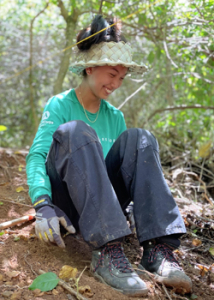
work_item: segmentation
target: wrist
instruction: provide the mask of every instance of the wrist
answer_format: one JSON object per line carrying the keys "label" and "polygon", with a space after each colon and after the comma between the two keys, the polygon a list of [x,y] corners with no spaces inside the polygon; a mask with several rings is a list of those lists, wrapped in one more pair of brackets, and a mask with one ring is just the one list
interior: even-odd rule
{"label": "wrist", "polygon": [[45,206],[49,206],[53,208],[54,208],[54,206],[49,195],[45,194],[47,195],[43,195],[37,198],[35,202],[34,201],[33,206],[36,211],[37,212],[40,208]]}

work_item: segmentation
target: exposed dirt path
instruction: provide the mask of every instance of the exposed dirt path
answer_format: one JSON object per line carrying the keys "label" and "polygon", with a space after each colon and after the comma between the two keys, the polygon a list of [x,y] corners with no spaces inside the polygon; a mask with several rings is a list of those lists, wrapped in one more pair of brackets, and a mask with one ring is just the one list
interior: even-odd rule
{"label": "exposed dirt path", "polygon": [[[90,273],[89,268],[91,256],[91,249],[82,239],[81,235],[73,236],[69,235],[65,237],[66,250],[63,250],[54,245],[43,244],[36,238],[34,230],[34,221],[30,221],[20,226],[16,226],[4,231],[4,234],[0,235],[0,299],[34,299],[38,300],[47,299],[55,299],[59,300],[76,299],[58,285],[52,292],[41,293],[39,290],[35,292],[28,290],[29,286],[36,277],[40,268],[41,270],[54,272],[58,275],[61,268],[66,264],[78,269],[78,275],[86,267],[87,267],[80,280],[79,286],[89,285],[91,290],[90,296],[94,300],[125,300],[132,299],[96,281]],[[186,224],[189,233],[182,237],[182,245],[176,253],[178,259],[186,272],[193,279],[193,295],[178,295],[168,288],[168,297],[162,286],[156,285],[148,276],[144,279],[148,285],[149,293],[144,299],[191,299],[205,300],[214,299],[214,271],[211,267],[214,262],[214,256],[211,255],[210,248],[214,247],[214,216],[214,208],[208,203],[196,203],[191,200],[179,198],[177,201]],[[34,212],[31,206],[26,179],[25,168],[25,157],[28,151],[20,151],[16,152],[12,150],[0,148],[0,223],[29,214]],[[139,247],[137,240],[133,235],[127,238],[124,246],[126,254],[132,264],[138,266],[143,249]],[[200,217],[203,216],[213,221],[213,223],[200,219],[196,219],[195,215]],[[20,193],[15,189],[22,187]],[[202,241],[197,244],[196,239]]]}

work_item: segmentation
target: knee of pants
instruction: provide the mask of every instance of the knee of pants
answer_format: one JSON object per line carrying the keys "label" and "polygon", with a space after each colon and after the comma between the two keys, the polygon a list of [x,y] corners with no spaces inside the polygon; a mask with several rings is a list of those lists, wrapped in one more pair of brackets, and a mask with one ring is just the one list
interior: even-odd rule
{"label": "knee of pants", "polygon": [[71,152],[73,147],[73,151],[76,147],[80,147],[83,146],[88,143],[93,142],[98,142],[99,140],[95,130],[84,122],[80,120],[75,120],[60,125],[53,135],[54,139],[56,139],[61,145],[63,144],[64,149],[69,147],[69,152]]}
{"label": "knee of pants", "polygon": [[123,132],[120,137],[122,139],[126,139],[131,145],[135,144],[135,140],[136,141],[137,147],[140,148],[145,148],[148,146],[153,146],[151,147],[158,151],[159,151],[159,148],[158,143],[155,137],[150,131],[140,128],[130,128]]}

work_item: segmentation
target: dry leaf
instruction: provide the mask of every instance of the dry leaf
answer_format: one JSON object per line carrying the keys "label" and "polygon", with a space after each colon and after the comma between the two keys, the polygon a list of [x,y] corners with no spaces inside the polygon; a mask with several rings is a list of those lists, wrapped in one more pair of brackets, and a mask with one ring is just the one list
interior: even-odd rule
{"label": "dry leaf", "polygon": [[95,295],[93,293],[85,292],[84,295],[85,296],[89,298],[91,298]]}
{"label": "dry leaf", "polygon": [[198,247],[196,246],[200,246],[202,243],[202,241],[198,239],[193,239],[192,241],[192,245]]}
{"label": "dry leaf", "polygon": [[205,276],[206,272],[208,272],[209,269],[205,266],[203,265],[197,264],[197,267],[200,268],[201,272],[200,270],[200,274],[202,277]]}
{"label": "dry leaf", "polygon": [[91,289],[89,285],[84,285],[86,286],[80,286],[78,290],[80,294],[81,293],[82,294],[87,293],[91,293]]}
{"label": "dry leaf", "polygon": [[18,192],[18,193],[22,191],[26,191],[25,190],[21,185],[20,187],[16,188],[16,192]]}
{"label": "dry leaf", "polygon": [[40,289],[36,289],[32,291],[35,296],[38,296],[41,292],[41,290]]}
{"label": "dry leaf", "polygon": [[10,300],[17,300],[21,299],[21,291],[17,291],[19,292],[14,292],[11,297]]}
{"label": "dry leaf", "polygon": [[60,293],[55,289],[53,289],[52,292],[53,295],[58,295]]}
{"label": "dry leaf", "polygon": [[16,277],[21,273],[18,271],[8,271],[5,273],[8,277],[12,278]]}
{"label": "dry leaf", "polygon": [[212,143],[211,142],[211,141],[208,142],[202,145],[199,149],[199,156],[203,158],[205,158],[209,156],[211,148]]}
{"label": "dry leaf", "polygon": [[0,274],[0,281],[3,281],[3,276],[4,275]]}
{"label": "dry leaf", "polygon": [[77,269],[67,265],[64,265],[60,271],[59,275],[59,279],[60,278],[64,280],[69,280],[71,277],[72,279],[76,278],[76,276],[78,272],[78,270]]}

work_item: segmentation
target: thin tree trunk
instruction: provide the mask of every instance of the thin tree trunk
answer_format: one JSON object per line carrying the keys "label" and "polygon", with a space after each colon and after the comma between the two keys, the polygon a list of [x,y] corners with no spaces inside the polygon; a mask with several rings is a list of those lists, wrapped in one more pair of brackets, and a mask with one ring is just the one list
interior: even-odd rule
{"label": "thin tree trunk", "polygon": [[[61,93],[63,89],[62,87],[65,76],[68,70],[69,64],[70,59],[72,51],[72,48],[70,48],[62,52],[60,67],[58,74],[54,84],[54,94],[56,94]],[[68,16],[66,20],[66,25],[67,23],[66,30],[66,42],[65,49],[73,44],[74,44],[73,39],[75,34],[76,20],[74,20],[73,16]]]}
{"label": "thin tree trunk", "polygon": [[33,79],[33,73],[32,69],[33,63],[33,28],[34,22],[39,15],[43,13],[48,6],[48,2],[43,9],[31,20],[30,25],[30,46],[29,65],[29,87],[30,93],[29,97],[31,110],[32,114],[33,124],[33,132],[36,133],[39,124],[38,117],[36,111],[36,105],[34,99]]}

